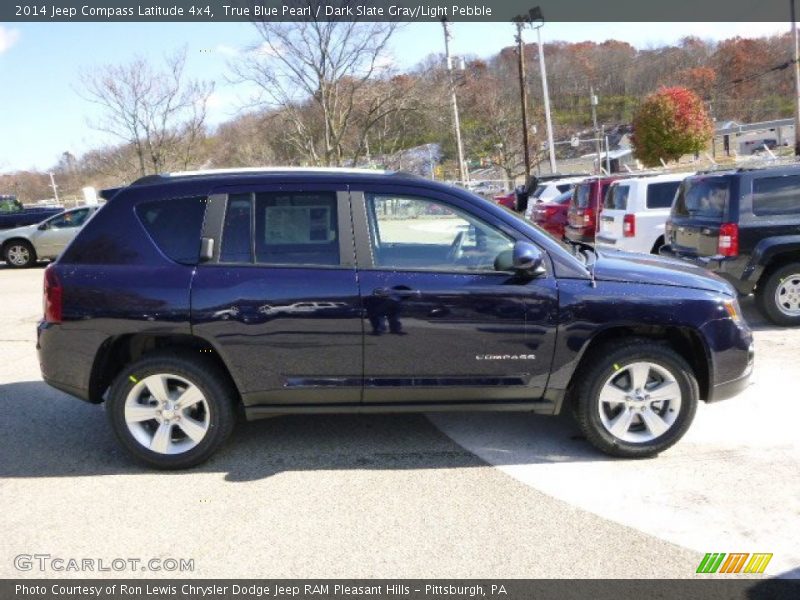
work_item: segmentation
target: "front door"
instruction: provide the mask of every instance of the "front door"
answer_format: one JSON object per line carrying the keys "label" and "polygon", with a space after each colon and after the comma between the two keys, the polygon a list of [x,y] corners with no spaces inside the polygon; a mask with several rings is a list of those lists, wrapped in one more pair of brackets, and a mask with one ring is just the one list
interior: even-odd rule
{"label": "front door", "polygon": [[535,401],[541,397],[546,387],[554,347],[557,313],[557,287],[551,272],[535,280],[523,280],[511,272],[495,270],[497,256],[510,251],[518,234],[504,226],[489,225],[489,216],[462,199],[435,192],[377,186],[352,195],[360,284],[365,312],[364,403],[418,402],[461,403],[496,401]]}
{"label": "front door", "polygon": [[194,333],[212,342],[229,367],[247,406],[336,403],[349,404],[361,402],[362,352],[362,315],[356,275],[348,194],[345,187],[306,184],[252,188],[240,187],[220,190],[210,197],[203,236],[214,241],[213,258],[198,266],[192,289],[192,317]]}

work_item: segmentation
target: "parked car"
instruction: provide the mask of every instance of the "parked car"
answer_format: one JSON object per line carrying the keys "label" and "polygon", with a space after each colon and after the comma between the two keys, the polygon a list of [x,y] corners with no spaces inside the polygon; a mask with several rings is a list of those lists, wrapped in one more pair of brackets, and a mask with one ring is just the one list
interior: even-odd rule
{"label": "parked car", "polygon": [[56,258],[72,240],[91,215],[95,212],[96,207],[81,207],[64,211],[37,224],[0,231],[0,255],[10,267],[17,268],[30,267],[39,260],[52,259]]}
{"label": "parked car", "polygon": [[0,230],[16,228],[38,223],[51,216],[61,212],[65,209],[56,207],[26,208],[21,204],[15,196],[8,195],[0,196]]}
{"label": "parked car", "polygon": [[541,202],[548,202],[553,200],[562,194],[573,189],[579,183],[585,180],[586,176],[582,175],[577,177],[568,177],[547,181],[542,181],[531,194],[529,205]]}
{"label": "parked car", "polygon": [[[753,363],[752,339],[730,284],[700,268],[653,256],[628,259],[596,253],[589,245],[561,243],[519,217],[467,191],[410,175],[353,170],[270,169],[149,176],[117,192],[45,272],[44,317],[38,327],[37,345],[43,377],[50,385],[92,403],[105,402],[110,424],[122,446],[138,459],[161,469],[195,466],[216,451],[232,431],[237,409],[250,419],[292,413],[514,410],[554,415],[569,406],[587,439],[603,452],[622,457],[652,456],[675,444],[691,424],[699,399],[710,402],[730,397],[746,387]],[[299,307],[304,310],[273,310],[269,307]]]}
{"label": "parked car", "polygon": [[564,238],[564,230],[567,220],[567,213],[573,192],[570,190],[562,194],[551,201],[532,205],[532,212],[530,220],[547,231],[552,235],[558,239]]}
{"label": "parked car", "polygon": [[800,326],[800,167],[794,165],[761,169],[746,169],[697,175],[686,179],[679,189],[666,229],[667,245],[660,250],[663,255],[681,258],[711,269],[732,283],[741,295],[755,292],[757,303],[764,315],[776,324],[788,326]]}
{"label": "parked car", "polygon": [[596,236],[597,246],[634,252],[657,254],[665,242],[664,234],[665,224],[670,214],[671,207],[679,185],[690,174],[678,173],[617,180],[611,184],[604,198],[602,211],[600,217],[600,228]]}
{"label": "parked car", "polygon": [[493,201],[499,205],[503,206],[511,210],[517,210],[517,191],[512,191],[510,192],[506,192],[493,196]]}
{"label": "parked car", "polygon": [[585,180],[575,186],[574,192],[568,210],[568,220],[565,229],[565,237],[572,241],[593,243],[600,211],[602,207],[602,201],[610,184],[619,177],[594,177]]}

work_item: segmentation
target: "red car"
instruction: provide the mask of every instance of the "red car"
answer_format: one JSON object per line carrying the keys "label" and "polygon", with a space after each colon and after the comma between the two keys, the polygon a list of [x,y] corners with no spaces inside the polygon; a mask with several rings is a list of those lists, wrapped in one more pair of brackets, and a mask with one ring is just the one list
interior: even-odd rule
{"label": "red car", "polygon": [[572,199],[569,204],[567,222],[564,232],[567,239],[574,241],[594,243],[595,234],[603,199],[610,184],[620,177],[595,177],[577,184],[574,189]]}
{"label": "red car", "polygon": [[516,210],[516,192],[512,190],[512,191],[504,194],[500,194],[493,196],[493,199],[496,203],[512,210]]}
{"label": "red car", "polygon": [[574,191],[570,190],[561,194],[549,202],[545,202],[534,205],[531,215],[531,220],[536,224],[558,239],[563,239],[567,220],[567,215],[573,192]]}

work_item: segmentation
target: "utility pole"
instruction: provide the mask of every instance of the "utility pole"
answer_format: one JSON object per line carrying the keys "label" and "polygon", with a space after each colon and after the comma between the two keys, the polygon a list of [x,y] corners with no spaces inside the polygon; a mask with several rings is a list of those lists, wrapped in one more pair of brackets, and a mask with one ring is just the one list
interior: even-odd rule
{"label": "utility pole", "polygon": [[[555,174],[557,169],[555,156],[554,145],[552,121],[551,117],[549,93],[543,47],[541,37],[541,29],[545,23],[542,17],[540,24],[536,27],[537,35],[537,42],[539,59],[540,71],[542,83],[545,113],[547,132],[551,174]],[[541,17],[541,10],[538,15]]]}
{"label": "utility pole", "polygon": [[525,185],[528,185],[531,171],[531,167],[528,132],[527,95],[525,80],[525,71],[524,48],[522,34],[522,30],[526,23],[523,19],[518,18],[514,20],[518,32],[516,36],[518,59],[518,69],[520,92],[524,156],[525,174]]}
{"label": "utility pole", "polygon": [[50,187],[53,189],[54,197],[55,202],[58,203],[59,199],[58,195],[57,188],[58,187],[55,182],[53,173],[51,171],[49,174],[51,185],[50,183]]}
{"label": "utility pole", "polygon": [[596,172],[600,173],[602,164],[601,151],[601,145],[600,132],[598,128],[597,115],[597,111],[598,99],[594,92],[593,86],[590,86],[590,102],[594,131],[595,143],[596,147],[597,163],[598,167]]}
{"label": "utility pole", "polygon": [[448,80],[450,88],[451,102],[453,113],[454,128],[458,155],[459,177],[462,183],[466,185],[469,181],[469,172],[464,159],[464,154],[461,135],[459,114],[457,102],[455,78],[453,74],[453,69],[452,58],[450,54],[449,42],[452,36],[450,29],[450,24],[445,17],[442,21],[444,32],[446,63],[448,74]]}
{"label": "utility pole", "polygon": [[798,32],[796,20],[795,4],[795,0],[790,0],[790,9],[791,27],[793,42],[793,69],[795,77],[795,97],[793,102],[795,110],[795,155],[800,157],[800,61],[800,43],[798,39]]}

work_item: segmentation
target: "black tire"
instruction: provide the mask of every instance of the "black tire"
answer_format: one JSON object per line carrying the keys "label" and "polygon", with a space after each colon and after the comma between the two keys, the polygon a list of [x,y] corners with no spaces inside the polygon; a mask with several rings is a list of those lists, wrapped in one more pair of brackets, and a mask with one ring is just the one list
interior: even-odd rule
{"label": "black tire", "polygon": [[[574,400],[575,417],[580,428],[589,442],[604,453],[612,456],[630,458],[644,458],[654,456],[675,444],[686,432],[694,419],[699,397],[699,388],[692,369],[682,357],[665,344],[641,339],[628,339],[605,345],[587,357],[585,373],[579,373],[580,382],[575,391]],[[648,441],[637,442],[623,440],[611,433],[602,420],[600,394],[605,384],[618,372],[624,379],[626,366],[637,362],[647,362],[667,371],[678,385],[681,393],[680,406],[673,422],[664,433]],[[637,417],[634,411],[634,421],[630,427],[646,429],[643,417]],[[669,403],[661,403],[660,408],[665,411],[673,412]],[[627,410],[623,405],[618,410]],[[604,410],[616,408],[608,406]]]}
{"label": "black tire", "polygon": [[654,244],[653,248],[651,250],[651,254],[656,255],[660,255],[660,250],[665,244],[665,240],[663,236],[662,236],[658,238]]}
{"label": "black tire", "polygon": [[[11,240],[4,245],[3,250],[3,258],[8,266],[12,268],[28,268],[34,265],[37,261],[37,257],[36,252],[31,243],[26,240]],[[12,255],[15,251],[28,257],[23,263],[17,258],[12,259]]]}
{"label": "black tire", "polygon": [[761,312],[773,323],[782,326],[796,326],[800,325],[800,315],[792,315],[788,314],[781,309],[776,298],[776,292],[779,286],[783,285],[786,280],[794,275],[800,275],[800,263],[791,263],[776,269],[769,274],[763,283],[759,283],[756,293],[757,304]]}
{"label": "black tire", "polygon": [[[220,448],[233,430],[235,419],[236,393],[228,377],[212,362],[201,357],[197,358],[159,351],[145,356],[127,367],[118,375],[111,387],[106,404],[106,410],[112,429],[123,447],[137,460],[158,469],[183,469],[195,466],[205,461]],[[144,446],[134,435],[126,422],[125,414],[128,395],[144,378],[157,374],[169,374],[182,378],[198,387],[205,401],[205,405],[202,409],[204,416],[207,405],[207,431],[201,441],[187,451],[174,454],[162,454]],[[147,426],[158,427],[158,422],[148,421]],[[172,428],[170,436],[181,435],[182,429],[176,434]]]}

